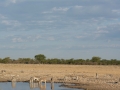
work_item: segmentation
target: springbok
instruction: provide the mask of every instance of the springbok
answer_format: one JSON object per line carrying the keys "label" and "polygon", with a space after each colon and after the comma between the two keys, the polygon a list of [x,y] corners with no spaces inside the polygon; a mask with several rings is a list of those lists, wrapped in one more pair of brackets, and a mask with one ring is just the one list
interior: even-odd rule
{"label": "springbok", "polygon": [[68,75],[67,74],[64,78],[64,83],[68,81],[69,81],[69,82],[74,80],[78,81],[79,80],[78,76]]}
{"label": "springbok", "polygon": [[79,77],[77,76],[71,76],[72,80],[74,80],[78,81],[79,79]]}
{"label": "springbok", "polygon": [[42,83],[43,81],[46,85],[46,83],[47,78],[46,77],[42,77],[40,78],[39,79],[39,83],[43,84]]}
{"label": "springbok", "polygon": [[63,83],[67,82],[65,81],[70,81],[72,79],[68,76],[65,76],[64,78],[64,82]]}
{"label": "springbok", "polygon": [[30,83],[37,82],[39,82],[39,78],[41,77],[31,77],[30,79]]}

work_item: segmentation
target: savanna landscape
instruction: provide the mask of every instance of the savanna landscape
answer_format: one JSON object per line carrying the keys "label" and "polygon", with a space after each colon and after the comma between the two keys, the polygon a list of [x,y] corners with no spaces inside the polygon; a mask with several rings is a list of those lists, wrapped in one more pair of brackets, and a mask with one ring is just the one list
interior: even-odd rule
{"label": "savanna landscape", "polygon": [[[55,85],[59,88],[64,88],[62,90],[70,89],[96,90],[120,90],[120,0],[0,0],[0,90],[11,90],[9,87],[13,86],[12,90],[14,90],[17,82],[22,83],[27,83],[28,89],[21,89],[24,90],[29,90],[33,89],[38,90],[50,90],[46,88],[48,83],[51,89],[51,87]],[[20,90],[25,84],[20,84]],[[41,89],[43,83],[45,88],[45,89]],[[10,83],[7,86],[6,83]]]}
{"label": "savanna landscape", "polygon": [[87,60],[81,59],[56,59],[58,58],[50,59],[46,59],[46,56],[42,54],[39,54],[34,56],[34,59],[26,58],[20,58],[16,60],[10,59],[10,57],[6,57],[2,59],[0,59],[0,81],[3,82],[10,82],[14,81],[19,82],[31,82],[31,78],[32,78],[33,82],[35,77],[38,82],[44,78],[46,81],[47,82],[51,82],[51,80],[53,80],[52,82],[59,83],[63,83],[61,86],[73,88],[82,88],[88,90],[119,90],[120,88],[120,67],[119,65],[120,61],[115,59],[108,60],[102,59],[99,57],[95,56],[90,59],[85,59]]}

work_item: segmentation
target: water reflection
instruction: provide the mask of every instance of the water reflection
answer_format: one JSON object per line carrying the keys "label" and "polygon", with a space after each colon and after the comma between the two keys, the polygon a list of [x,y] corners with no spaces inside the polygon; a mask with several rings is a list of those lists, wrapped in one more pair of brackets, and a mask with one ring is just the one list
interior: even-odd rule
{"label": "water reflection", "polygon": [[[42,83],[32,82],[34,83],[29,83],[29,85],[31,89],[38,88],[41,90],[46,90],[46,83]],[[54,83],[51,83],[51,90],[54,90]]]}
{"label": "water reflection", "polygon": [[0,90],[84,90],[82,89],[76,89],[72,88],[58,87],[62,84],[60,83],[46,83],[46,86],[43,82],[40,86],[38,83],[34,83],[22,82],[0,82]]}
{"label": "water reflection", "polygon": [[42,85],[41,83],[40,88],[40,90],[46,90],[46,84]]}
{"label": "water reflection", "polygon": [[31,89],[38,88],[41,90],[46,90],[46,83],[44,84],[36,82],[31,82],[33,83],[29,83],[29,85]]}
{"label": "water reflection", "polygon": [[11,84],[13,89],[14,88],[16,87],[16,81],[12,81]]}
{"label": "water reflection", "polygon": [[51,90],[54,90],[54,83],[51,83]]}
{"label": "water reflection", "polygon": [[29,85],[31,89],[36,88],[40,87],[39,86],[39,84],[37,83],[29,83]]}

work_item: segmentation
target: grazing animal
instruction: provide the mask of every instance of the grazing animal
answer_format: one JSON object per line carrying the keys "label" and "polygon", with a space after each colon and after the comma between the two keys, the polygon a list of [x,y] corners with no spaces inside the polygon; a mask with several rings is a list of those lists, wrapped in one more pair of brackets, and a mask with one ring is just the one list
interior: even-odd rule
{"label": "grazing animal", "polygon": [[64,78],[64,82],[62,83],[64,83],[71,80],[72,79],[68,76],[65,76]]}
{"label": "grazing animal", "polygon": [[72,78],[71,76],[72,80],[77,80],[78,82],[79,78],[78,76],[72,76]]}
{"label": "grazing animal", "polygon": [[70,81],[77,80],[78,81],[79,80],[78,76],[74,76],[70,75],[69,76],[65,76],[64,79],[64,83]]}
{"label": "grazing animal", "polygon": [[46,85],[46,79],[47,81],[46,77],[42,77],[40,78],[39,79],[39,83],[43,84],[42,83],[43,81]]}
{"label": "grazing animal", "polygon": [[30,83],[37,82],[39,82],[39,77],[31,77],[30,79]]}

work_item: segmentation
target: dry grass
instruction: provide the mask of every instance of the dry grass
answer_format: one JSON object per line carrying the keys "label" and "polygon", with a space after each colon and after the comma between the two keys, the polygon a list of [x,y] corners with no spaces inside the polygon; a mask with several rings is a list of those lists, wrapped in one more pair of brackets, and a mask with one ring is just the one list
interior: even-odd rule
{"label": "dry grass", "polygon": [[66,75],[66,74],[70,74],[74,73],[75,74],[88,73],[88,75],[95,75],[96,73],[101,74],[111,74],[117,76],[119,76],[120,74],[120,66],[106,66],[90,65],[50,65],[44,64],[46,65],[42,64],[0,64],[0,71],[2,70],[6,70],[6,72],[17,73],[15,74],[20,74],[20,73],[24,75],[26,73],[33,74],[37,75],[50,74],[57,76]]}

